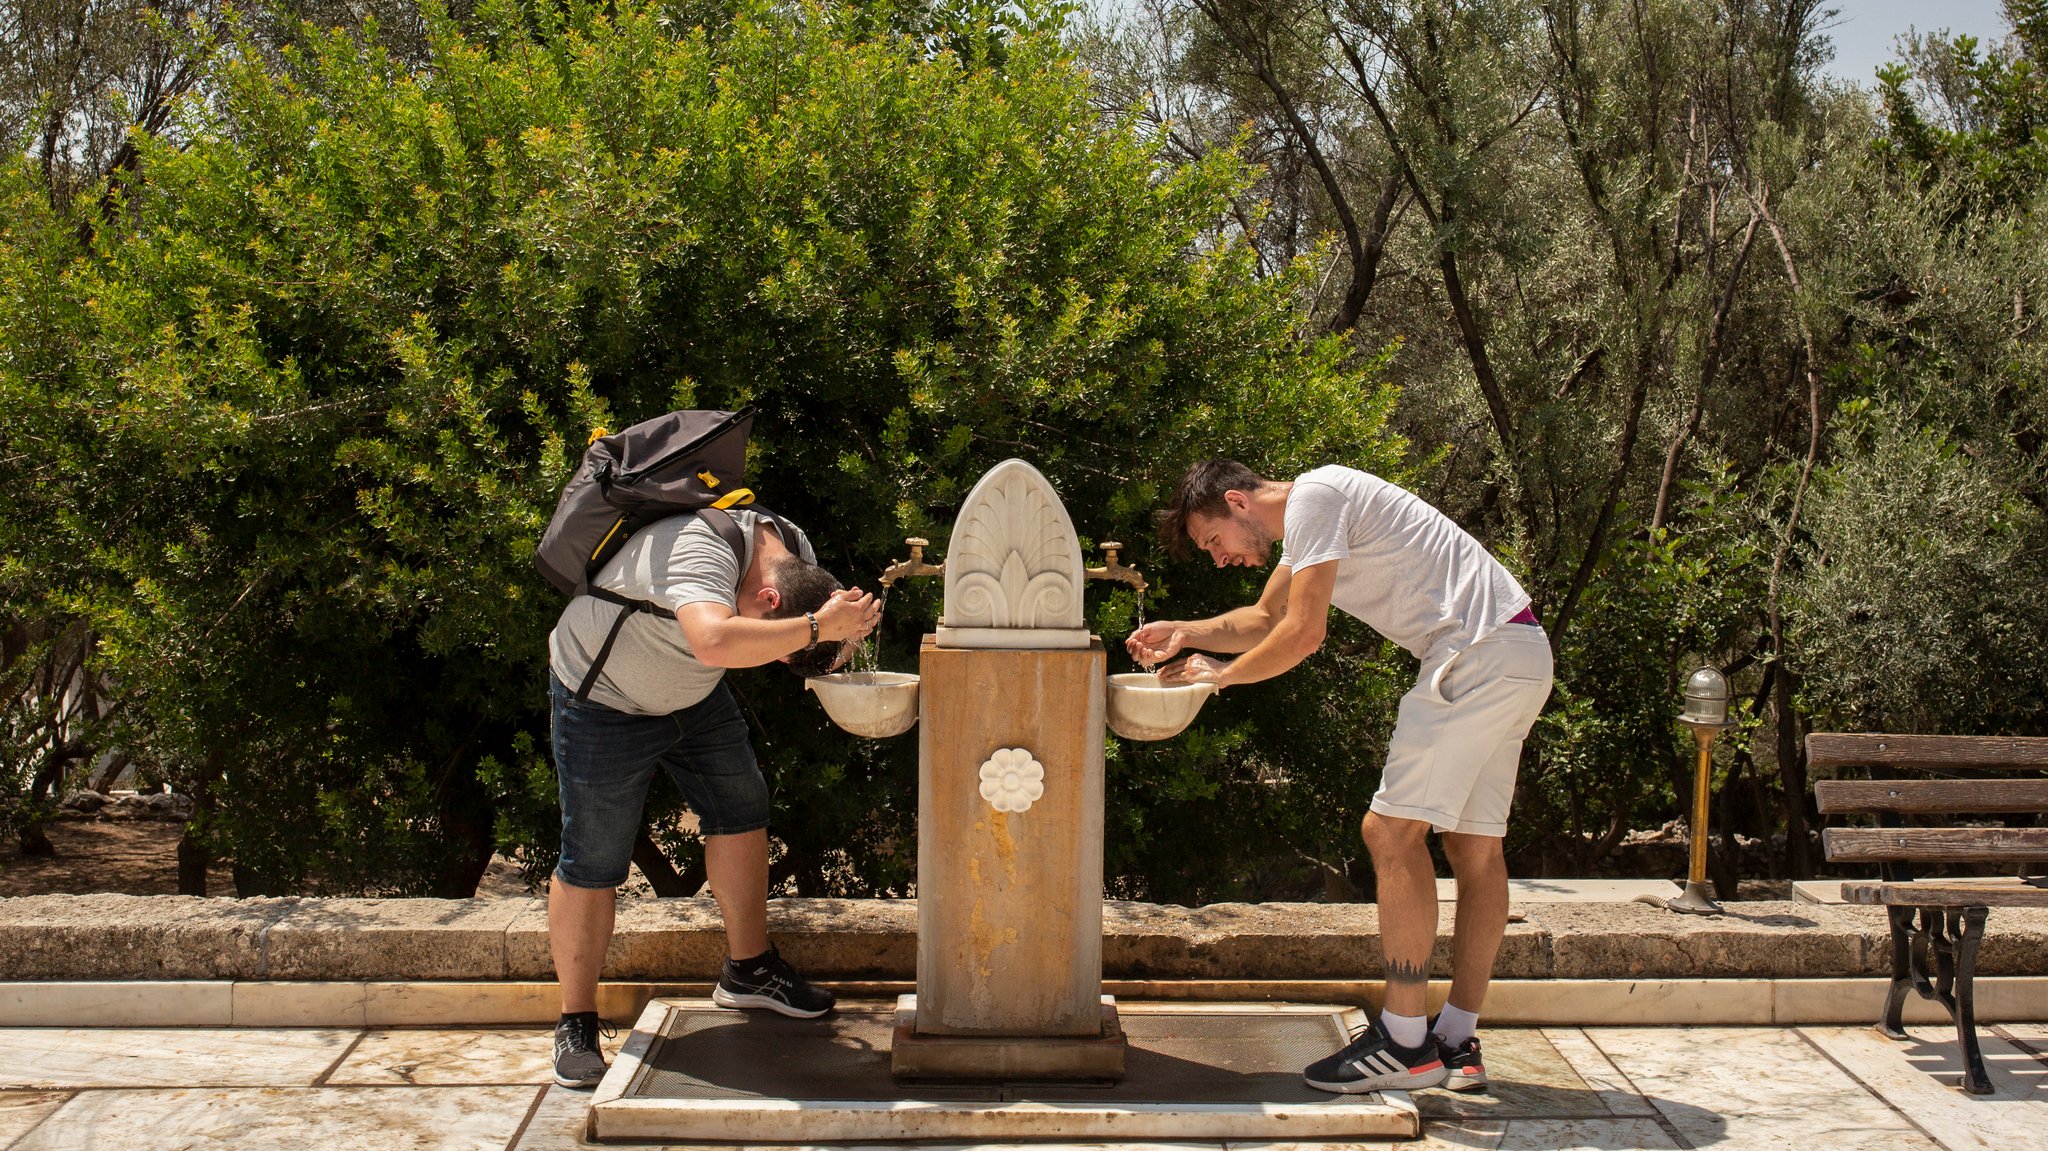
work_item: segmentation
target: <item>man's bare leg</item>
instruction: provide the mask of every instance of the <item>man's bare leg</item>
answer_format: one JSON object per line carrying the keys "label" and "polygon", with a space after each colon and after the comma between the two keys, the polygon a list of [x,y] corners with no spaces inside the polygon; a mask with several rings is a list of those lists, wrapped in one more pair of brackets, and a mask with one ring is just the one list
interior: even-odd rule
{"label": "man's bare leg", "polygon": [[1453,947],[1453,980],[1447,1002],[1476,1015],[1483,1006],[1499,948],[1503,941],[1509,913],[1509,897],[1502,838],[1461,833],[1443,834],[1444,851],[1456,877],[1458,897],[1456,905]]}
{"label": "man's bare leg", "polygon": [[615,920],[615,890],[584,888],[568,884],[557,877],[551,879],[548,906],[549,943],[560,987],[563,1014],[596,1011],[596,991],[603,961]]}
{"label": "man's bare leg", "polygon": [[1372,858],[1378,889],[1379,922],[1386,968],[1386,1012],[1401,1016],[1425,1016],[1428,973],[1437,931],[1437,904],[1434,867],[1427,848],[1428,822],[1386,816],[1371,811],[1362,820],[1362,836]]}
{"label": "man's bare leg", "polygon": [[750,959],[764,954],[769,946],[765,928],[768,869],[768,838],[765,828],[749,832],[704,837],[707,875],[724,920],[731,959]]}

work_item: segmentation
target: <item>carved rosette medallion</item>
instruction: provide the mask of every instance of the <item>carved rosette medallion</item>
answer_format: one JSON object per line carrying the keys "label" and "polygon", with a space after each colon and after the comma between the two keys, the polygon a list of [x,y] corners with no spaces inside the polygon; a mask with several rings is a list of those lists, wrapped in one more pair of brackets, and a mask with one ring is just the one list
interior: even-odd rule
{"label": "carved rosette medallion", "polygon": [[1066,509],[1047,479],[1029,464],[1012,458],[991,469],[973,488],[962,507],[947,551],[944,611],[937,642],[950,647],[1087,647],[1082,598],[1083,566],[1079,542]]}
{"label": "carved rosette medallion", "polygon": [[996,811],[1003,813],[1020,813],[1028,810],[1044,793],[1044,768],[1026,748],[1004,748],[996,750],[979,768],[979,793]]}

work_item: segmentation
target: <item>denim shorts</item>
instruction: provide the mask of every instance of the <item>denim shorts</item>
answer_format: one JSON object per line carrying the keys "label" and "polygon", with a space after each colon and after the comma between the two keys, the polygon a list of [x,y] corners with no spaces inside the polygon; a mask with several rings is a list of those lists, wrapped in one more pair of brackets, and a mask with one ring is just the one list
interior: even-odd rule
{"label": "denim shorts", "polygon": [[591,701],[575,702],[574,693],[550,672],[551,734],[562,814],[561,853],[555,875],[568,885],[584,888],[614,888],[625,882],[648,791],[657,766],[667,772],[698,819],[702,835],[732,835],[766,828],[769,820],[769,790],[754,755],[744,717],[723,681],[701,702],[668,715],[631,715]]}

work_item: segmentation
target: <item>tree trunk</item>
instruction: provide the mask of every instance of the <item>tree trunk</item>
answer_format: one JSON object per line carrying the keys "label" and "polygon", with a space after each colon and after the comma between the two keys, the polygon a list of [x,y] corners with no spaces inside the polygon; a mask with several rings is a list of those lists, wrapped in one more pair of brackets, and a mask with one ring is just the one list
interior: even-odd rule
{"label": "tree trunk", "polygon": [[1795,880],[1812,878],[1806,815],[1807,772],[1803,743],[1798,728],[1798,717],[1792,706],[1794,676],[1780,665],[1775,686],[1775,705],[1777,724],[1777,746],[1786,836],[1786,874]]}
{"label": "tree trunk", "polygon": [[632,854],[632,861],[647,879],[656,895],[663,898],[688,898],[694,896],[702,887],[705,880],[704,868],[701,859],[684,871],[678,871],[644,829],[637,835]]}
{"label": "tree trunk", "polygon": [[207,896],[208,870],[211,863],[210,856],[188,826],[177,845],[178,895]]}

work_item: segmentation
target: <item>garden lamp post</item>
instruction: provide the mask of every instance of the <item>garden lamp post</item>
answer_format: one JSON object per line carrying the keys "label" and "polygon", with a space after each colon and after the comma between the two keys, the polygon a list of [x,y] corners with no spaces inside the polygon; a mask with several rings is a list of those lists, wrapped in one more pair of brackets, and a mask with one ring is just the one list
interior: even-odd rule
{"label": "garden lamp post", "polygon": [[1685,710],[1678,719],[1693,730],[1698,754],[1691,824],[1691,844],[1688,879],[1682,895],[1665,901],[1667,908],[1684,914],[1720,915],[1724,909],[1709,895],[1706,883],[1707,836],[1713,742],[1722,730],[1734,725],[1728,721],[1729,688],[1725,677],[1712,667],[1701,667],[1689,677],[1685,690]]}

